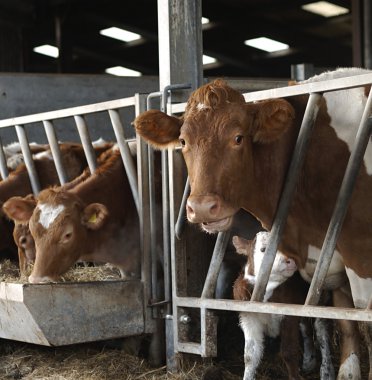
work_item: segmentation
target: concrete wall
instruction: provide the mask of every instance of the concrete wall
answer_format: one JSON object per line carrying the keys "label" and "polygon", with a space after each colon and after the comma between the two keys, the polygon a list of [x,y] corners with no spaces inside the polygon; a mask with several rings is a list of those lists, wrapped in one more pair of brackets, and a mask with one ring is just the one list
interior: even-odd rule
{"label": "concrete wall", "polygon": [[[0,119],[4,119],[77,106],[118,99],[132,96],[136,93],[146,93],[159,90],[159,77],[117,77],[109,75],[80,75],[58,74],[34,74],[0,73]],[[102,137],[108,140],[115,139],[108,116],[105,112],[86,118],[92,140]],[[60,141],[80,141],[73,118],[67,118],[55,123],[57,136]],[[27,125],[26,130],[29,140],[41,143],[47,142],[42,123]],[[134,136],[134,131],[130,124],[134,118],[134,108],[130,107],[121,114],[127,137]],[[1,128],[0,135],[4,144],[18,140],[14,128]]]}

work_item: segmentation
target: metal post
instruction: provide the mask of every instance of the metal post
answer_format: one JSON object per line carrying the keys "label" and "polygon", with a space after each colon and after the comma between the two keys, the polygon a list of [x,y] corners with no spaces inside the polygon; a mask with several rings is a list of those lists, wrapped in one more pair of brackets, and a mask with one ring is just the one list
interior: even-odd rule
{"label": "metal post", "polygon": [[370,92],[353,147],[341,186],[333,213],[322,248],[321,252],[305,304],[317,304],[320,298],[322,286],[325,280],[336,244],[346,213],[347,209],[360,168],[371,133],[372,129],[372,117],[370,116],[372,108],[372,93]]}
{"label": "metal post", "polygon": [[182,234],[185,226],[186,220],[186,205],[187,199],[190,193],[190,187],[189,178],[187,178],[187,182],[186,182],[184,191],[178,216],[177,221],[175,227],[175,234],[177,238],[177,239],[181,239]]}
{"label": "metal post", "polygon": [[133,160],[128,143],[125,137],[124,130],[123,126],[121,122],[119,112],[116,110],[108,110],[109,114],[121,155],[133,196],[138,213],[140,213],[139,201],[138,196],[137,171],[135,166]]}
{"label": "metal post", "polygon": [[218,276],[222,262],[228,243],[230,239],[230,231],[224,232],[219,232],[217,239],[211,260],[209,268],[202,293],[201,298],[212,298],[214,294],[216,286]]}
{"label": "metal post", "polygon": [[8,177],[9,173],[7,165],[7,160],[4,151],[2,141],[0,136],[0,170],[1,178],[4,179]]}
{"label": "metal post", "polygon": [[90,170],[92,174],[96,171],[97,165],[97,163],[94,149],[92,145],[92,143],[87,125],[83,116],[77,115],[75,115],[74,118],[82,144],[88,164]]}
{"label": "metal post", "polygon": [[49,144],[55,164],[61,186],[73,178],[69,179],[63,165],[63,162],[57,138],[54,127],[52,121],[45,120],[43,123]]}
{"label": "metal post", "polygon": [[38,176],[29,146],[28,138],[27,137],[26,132],[23,126],[19,125],[15,125],[16,132],[19,140],[26,167],[28,172],[33,193],[36,195],[40,192],[41,188],[40,183]]}
{"label": "metal post", "polygon": [[319,108],[319,106],[322,94],[312,93],[309,98],[300,130],[294,150],[284,187],[272,227],[270,237],[258,276],[257,281],[252,294],[251,301],[262,301],[265,293],[266,287],[277,249],[286,221],[289,209],[290,203],[292,199],[297,181],[298,175],[302,166],[312,130],[314,125]]}

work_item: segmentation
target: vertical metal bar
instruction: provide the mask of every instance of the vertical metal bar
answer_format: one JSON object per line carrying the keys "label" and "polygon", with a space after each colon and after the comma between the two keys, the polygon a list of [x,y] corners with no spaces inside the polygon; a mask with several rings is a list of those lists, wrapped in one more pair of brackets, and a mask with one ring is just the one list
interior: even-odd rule
{"label": "vertical metal bar", "polygon": [[179,212],[175,228],[175,234],[177,238],[177,239],[181,239],[182,233],[183,233],[186,221],[186,205],[187,199],[190,193],[190,187],[189,178],[187,178],[183,195]]}
{"label": "vertical metal bar", "polygon": [[29,146],[28,139],[24,127],[20,125],[16,125],[15,128],[21,148],[24,159],[25,164],[28,172],[33,193],[36,195],[40,192],[41,188],[40,183],[38,176]]}
{"label": "vertical metal bar", "polygon": [[91,174],[95,172],[97,167],[97,162],[95,152],[92,143],[87,125],[83,116],[77,115],[75,115],[74,118],[82,144]]}
{"label": "vertical metal bar", "polygon": [[227,246],[230,239],[230,230],[225,232],[221,232],[218,234],[216,242],[211,260],[206,279],[204,285],[202,293],[201,298],[212,298],[214,294],[216,287],[217,280],[218,276]]}
{"label": "vertical metal bar", "polygon": [[290,205],[294,192],[297,181],[298,175],[302,166],[312,130],[314,125],[319,108],[319,106],[322,94],[312,93],[309,97],[303,120],[294,150],[284,187],[273,224],[271,230],[270,237],[258,276],[256,285],[255,285],[251,299],[253,301],[262,301],[266,288],[270,273],[275,257],[277,249],[286,221]]}
{"label": "vertical metal bar", "polygon": [[47,137],[52,154],[56,168],[61,186],[70,180],[67,175],[63,165],[63,161],[54,127],[52,121],[45,120],[43,123],[44,127]]}
{"label": "vertical metal bar", "polygon": [[7,160],[4,151],[1,136],[0,138],[0,169],[1,179],[4,179],[8,177],[9,173],[7,165]]}
{"label": "vertical metal bar", "polygon": [[137,171],[135,166],[133,160],[128,143],[125,137],[124,130],[123,126],[121,122],[119,112],[116,110],[108,110],[110,118],[119,147],[124,166],[125,167],[131,189],[135,203],[138,213],[140,213],[139,201],[138,196]]}
{"label": "vertical metal bar", "polygon": [[368,144],[372,129],[372,118],[371,114],[372,108],[372,92],[370,92],[368,98],[364,112],[358,130],[354,144],[344,176],[332,216],[322,248],[321,252],[313,277],[305,304],[317,304],[321,294],[321,289],[326,277],[339,234],[341,230],[347,209],[362,162]]}
{"label": "vertical metal bar", "polygon": [[[141,258],[141,277],[144,284],[144,300],[145,306],[148,306],[151,295],[151,270],[150,241],[150,216],[149,187],[148,159],[147,154],[148,150],[146,145],[138,135],[137,138],[137,158],[138,180],[138,190],[140,230]],[[137,94],[135,96],[135,110],[137,116],[145,110],[145,96]],[[146,307],[146,323],[148,323],[151,319],[151,312],[150,308]]]}

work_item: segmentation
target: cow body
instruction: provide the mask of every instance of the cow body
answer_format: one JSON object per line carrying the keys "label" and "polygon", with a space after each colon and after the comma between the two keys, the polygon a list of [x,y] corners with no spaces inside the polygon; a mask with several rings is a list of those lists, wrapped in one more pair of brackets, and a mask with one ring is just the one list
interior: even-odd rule
{"label": "cow body", "polygon": [[4,206],[9,216],[21,223],[28,223],[36,247],[36,259],[29,281],[33,283],[56,281],[77,261],[107,262],[119,267],[123,278],[129,277],[138,272],[139,256],[139,226],[137,213],[119,150],[115,149],[110,152],[105,153],[101,163],[94,174],[87,177],[85,173],[73,181],[74,185],[68,184],[64,186],[45,189],[38,195],[36,204],[31,205],[21,198],[14,197],[7,201]]}
{"label": "cow body", "polygon": [[[190,222],[199,223],[206,232],[217,232],[229,228],[233,217],[240,208],[252,213],[268,231],[271,227],[307,102],[308,96],[298,96],[285,99],[275,99],[246,104],[242,95],[228,86],[223,81],[217,80],[198,89],[189,98],[183,118],[177,118],[155,111],[149,111],[137,117],[134,124],[138,133],[154,145],[163,148],[180,142],[190,178],[191,191],[187,204],[187,217]],[[303,167],[300,174],[279,248],[284,254],[295,259],[304,278],[310,280],[315,268],[350,154],[351,141],[355,137],[370,87],[327,92],[321,102]],[[372,207],[369,194],[372,187],[372,149],[370,141],[358,178],[325,284],[336,290],[343,286],[345,269],[351,285],[353,303],[356,307],[365,308],[372,293]],[[316,81],[361,74],[369,71],[358,69],[344,69],[322,75],[309,80]],[[341,293],[334,297],[342,306],[352,306]],[[355,361],[355,345],[341,359]],[[357,364],[349,362],[348,368],[356,367],[354,378],[359,378]],[[357,335],[355,327],[350,335]]]}

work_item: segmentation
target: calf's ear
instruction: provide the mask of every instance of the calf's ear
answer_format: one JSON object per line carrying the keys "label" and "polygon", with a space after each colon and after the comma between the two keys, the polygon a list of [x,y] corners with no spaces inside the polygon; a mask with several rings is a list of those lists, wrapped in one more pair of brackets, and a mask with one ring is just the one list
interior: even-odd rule
{"label": "calf's ear", "polygon": [[274,141],[281,137],[291,126],[295,115],[294,109],[290,103],[283,99],[271,99],[262,101],[255,103],[250,103],[246,104],[246,110],[251,120],[250,131],[254,142],[263,143],[269,143]]}
{"label": "calf's ear", "polygon": [[87,227],[87,228],[92,230],[96,230],[102,227],[105,222],[107,218],[109,213],[107,209],[103,204],[97,203],[92,203],[85,207],[83,211],[82,220],[82,224]]}
{"label": "calf's ear", "polygon": [[25,223],[29,221],[36,206],[36,200],[32,197],[27,197],[23,198],[18,196],[17,197],[13,197],[7,200],[3,205],[3,210],[7,217],[18,223]]}
{"label": "calf's ear", "polygon": [[237,253],[242,254],[248,256],[249,252],[253,249],[253,240],[247,240],[243,238],[238,236],[234,236],[232,240],[232,242],[235,248]]}
{"label": "calf's ear", "polygon": [[183,123],[182,118],[178,118],[173,116],[168,115],[158,110],[149,110],[136,117],[133,123],[137,133],[147,142],[155,148],[160,149],[164,149],[178,144],[178,140],[180,133],[180,129]]}

